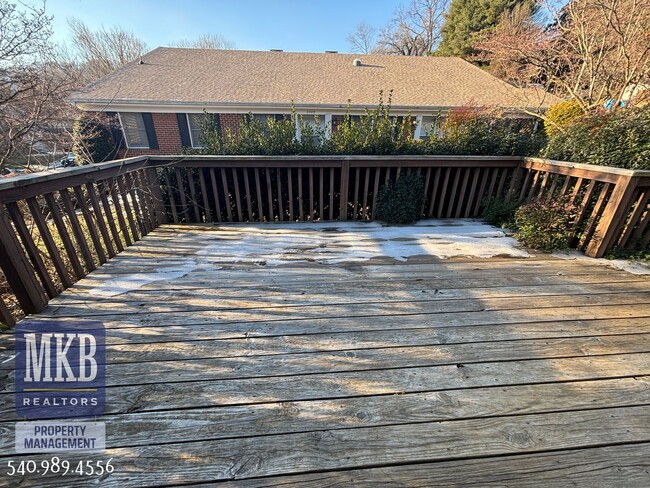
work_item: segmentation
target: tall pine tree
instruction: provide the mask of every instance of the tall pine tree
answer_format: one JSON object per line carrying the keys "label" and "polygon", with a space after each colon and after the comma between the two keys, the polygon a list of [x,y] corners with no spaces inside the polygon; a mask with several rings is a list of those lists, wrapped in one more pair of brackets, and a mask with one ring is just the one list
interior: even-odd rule
{"label": "tall pine tree", "polygon": [[532,0],[452,0],[449,10],[445,17],[445,23],[442,29],[442,39],[436,52],[439,56],[458,56],[465,57],[473,54],[472,43],[474,34],[494,27],[500,22],[502,15],[505,11],[511,11],[518,4],[532,3]]}

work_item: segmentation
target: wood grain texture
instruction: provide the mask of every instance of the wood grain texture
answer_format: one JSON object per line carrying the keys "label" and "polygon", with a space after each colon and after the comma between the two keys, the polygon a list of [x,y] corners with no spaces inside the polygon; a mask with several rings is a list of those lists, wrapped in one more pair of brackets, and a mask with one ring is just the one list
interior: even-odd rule
{"label": "wood grain texture", "polygon": [[[216,263],[200,259],[202,249],[218,240],[225,246],[211,257],[241,243],[237,229],[227,225],[163,225],[71,287],[33,319],[98,318],[106,326],[107,412],[107,450],[96,458],[114,458],[115,472],[101,480],[100,486],[130,487],[192,484],[236,486],[448,486],[646,486],[650,448],[650,279],[598,265],[541,255],[525,259],[434,259],[423,255],[402,263],[387,259],[332,265],[293,261],[270,268],[239,262]],[[20,456],[13,454],[15,409],[12,336],[0,334],[0,458],[17,460],[50,458],[52,454]],[[104,283],[185,263],[195,259],[198,267],[182,277],[158,281],[115,296],[101,297],[92,291]],[[505,171],[473,172],[469,166],[450,175],[447,184],[466,189],[495,183],[490,193],[497,194]],[[351,174],[361,190],[399,167],[406,173],[419,166],[400,165]],[[61,477],[39,476],[9,479],[16,486],[60,486]],[[466,212],[477,202],[447,196],[440,199],[445,211]],[[66,486],[94,486],[98,478],[67,477]],[[311,230],[302,227],[284,237],[309,239]],[[65,453],[70,462],[89,458],[88,454]],[[240,181],[246,199],[257,191]]]}

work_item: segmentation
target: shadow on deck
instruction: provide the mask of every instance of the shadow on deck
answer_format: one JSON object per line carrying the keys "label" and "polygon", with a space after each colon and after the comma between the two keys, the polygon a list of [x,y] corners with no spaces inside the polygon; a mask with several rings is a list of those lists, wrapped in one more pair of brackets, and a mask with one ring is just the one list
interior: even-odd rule
{"label": "shadow on deck", "polygon": [[[51,301],[47,309],[33,318],[86,318],[104,322],[107,335],[107,372],[106,453],[81,456],[61,454],[68,460],[113,458],[114,472],[102,479],[100,486],[154,486],[225,481],[227,486],[343,486],[347,485],[422,486],[648,486],[650,462],[650,280],[590,263],[561,260],[550,256],[437,259],[426,248],[412,249],[408,261],[381,256],[385,251],[376,234],[321,232],[338,227],[335,223],[308,227],[289,225],[265,245],[254,227],[215,226],[163,225]],[[13,360],[0,364],[4,387],[0,395],[3,460],[44,459],[52,456],[12,455],[14,438]],[[61,477],[28,475],[8,480],[20,486],[61,486]],[[97,477],[67,476],[66,487],[96,484]]]}

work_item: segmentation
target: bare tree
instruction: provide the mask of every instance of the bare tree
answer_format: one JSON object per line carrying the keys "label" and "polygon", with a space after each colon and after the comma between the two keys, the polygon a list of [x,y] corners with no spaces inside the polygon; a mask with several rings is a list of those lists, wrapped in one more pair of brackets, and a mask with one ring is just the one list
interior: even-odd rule
{"label": "bare tree", "polygon": [[51,17],[46,15],[44,7],[32,7],[24,5],[21,11],[5,0],[0,0],[0,168],[11,162],[22,164],[29,163],[30,158],[39,142],[51,142],[60,136],[66,119],[65,112],[71,108],[62,100],[76,84],[73,71],[61,63],[56,49],[49,41],[51,34]]}
{"label": "bare tree", "polygon": [[356,26],[355,31],[348,35],[347,39],[351,49],[354,53],[365,54],[370,54],[375,49],[377,36],[377,30],[366,22],[361,22]]}
{"label": "bare tree", "polygon": [[148,50],[146,43],[130,32],[118,27],[108,29],[104,28],[94,31],[81,21],[72,17],[68,22],[71,32],[71,38],[72,48],[89,81],[93,81],[136,59]]}
{"label": "bare tree", "polygon": [[377,45],[377,51],[389,54],[416,56],[428,55],[434,50],[441,38],[441,31],[444,21],[444,13],[448,10],[449,0],[411,0],[409,4],[398,8],[393,19],[380,33]]}
{"label": "bare tree", "polygon": [[203,49],[235,49],[235,43],[227,39],[223,36],[219,34],[202,34],[192,42],[184,39],[175,44],[176,47]]}
{"label": "bare tree", "polygon": [[476,44],[488,61],[500,69],[508,80],[520,86],[539,84],[560,95],[575,99],[585,111],[602,105],[608,99],[614,108],[625,98],[639,87],[650,83],[650,0],[571,0],[557,11],[547,6],[553,18],[551,25],[545,25],[532,19],[505,17],[499,26]]}

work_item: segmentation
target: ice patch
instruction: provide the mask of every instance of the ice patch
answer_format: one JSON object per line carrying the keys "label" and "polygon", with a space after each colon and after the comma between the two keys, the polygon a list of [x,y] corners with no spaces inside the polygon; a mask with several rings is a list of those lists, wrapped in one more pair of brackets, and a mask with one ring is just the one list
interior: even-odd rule
{"label": "ice patch", "polygon": [[142,273],[126,274],[117,278],[111,279],[106,281],[89,291],[89,295],[100,297],[111,297],[135,290],[153,282],[163,280],[172,280],[180,278],[197,268],[197,262],[193,259],[185,259],[178,264],[173,266],[161,268],[151,273]]}
{"label": "ice patch", "polygon": [[562,259],[582,261],[592,264],[597,264],[639,275],[650,275],[650,266],[637,261],[618,259],[611,260],[602,258],[594,258],[586,256],[577,251],[571,251],[567,252],[556,252],[551,255]]}
{"label": "ice patch", "polygon": [[419,222],[415,225],[405,226],[385,226],[378,223],[340,222],[334,225],[330,223],[302,223],[258,225],[254,224],[222,226],[217,239],[206,238],[206,245],[195,254],[197,265],[213,265],[219,263],[245,263],[269,266],[276,266],[290,262],[302,261],[335,264],[346,262],[360,262],[379,257],[388,257],[405,262],[410,256],[425,255],[446,258],[459,256],[489,258],[499,255],[518,257],[531,257],[526,250],[520,248],[517,240],[507,236],[504,231],[476,220],[436,220]]}

